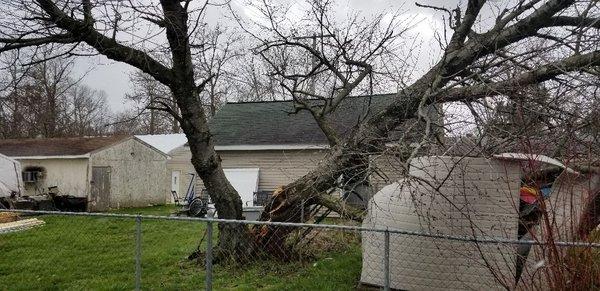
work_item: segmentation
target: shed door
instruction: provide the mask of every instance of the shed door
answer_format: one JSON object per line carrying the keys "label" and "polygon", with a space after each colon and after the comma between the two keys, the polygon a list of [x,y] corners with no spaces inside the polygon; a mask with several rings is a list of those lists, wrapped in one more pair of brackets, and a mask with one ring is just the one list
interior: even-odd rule
{"label": "shed door", "polygon": [[95,202],[94,210],[105,210],[109,209],[110,205],[110,167],[92,167],[91,200]]}

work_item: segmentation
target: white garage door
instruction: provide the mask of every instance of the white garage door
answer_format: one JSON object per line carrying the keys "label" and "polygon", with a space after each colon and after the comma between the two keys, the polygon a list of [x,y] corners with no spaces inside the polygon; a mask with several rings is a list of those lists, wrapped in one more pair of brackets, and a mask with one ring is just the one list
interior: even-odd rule
{"label": "white garage door", "polygon": [[254,192],[258,191],[259,173],[259,168],[239,168],[235,169],[224,169],[225,175],[234,188],[237,190],[240,195],[242,200],[243,206],[254,206],[253,203]]}

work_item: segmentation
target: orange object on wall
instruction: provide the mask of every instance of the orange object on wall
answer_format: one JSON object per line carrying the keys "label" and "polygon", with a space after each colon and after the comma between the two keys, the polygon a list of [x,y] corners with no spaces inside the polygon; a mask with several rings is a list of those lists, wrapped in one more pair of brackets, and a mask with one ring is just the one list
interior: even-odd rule
{"label": "orange object on wall", "polygon": [[539,195],[540,197],[539,192],[536,188],[525,186],[524,186],[520,188],[520,199],[526,203],[531,204],[533,204],[537,202]]}

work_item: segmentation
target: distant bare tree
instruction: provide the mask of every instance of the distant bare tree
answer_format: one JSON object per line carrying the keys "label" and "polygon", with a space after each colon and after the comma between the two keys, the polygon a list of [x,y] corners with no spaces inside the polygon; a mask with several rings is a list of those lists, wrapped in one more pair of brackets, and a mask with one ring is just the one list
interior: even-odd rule
{"label": "distant bare tree", "polygon": [[109,109],[105,92],[95,90],[85,85],[79,85],[73,87],[68,93],[68,105],[65,114],[67,115],[65,131],[67,136],[91,136],[104,135],[110,133],[110,129],[106,126],[111,122],[112,114]]}
{"label": "distant bare tree", "polygon": [[210,76],[210,79],[206,85],[206,90],[200,93],[201,102],[207,109],[211,117],[214,116],[217,110],[226,100],[233,85],[229,80],[234,76],[238,74],[238,67],[231,66],[231,60],[241,56],[240,48],[236,48],[236,43],[241,40],[240,36],[230,32],[218,26],[212,30],[207,28],[198,30],[198,38],[204,40],[204,49],[194,56],[193,60],[198,74]]}
{"label": "distant bare tree", "polygon": [[[115,124],[117,132],[127,132],[139,134],[150,134],[175,133],[180,131],[178,121],[169,111],[178,111],[173,94],[167,86],[155,80],[152,76],[141,71],[137,71],[129,77],[134,87],[132,91],[126,95],[126,99],[134,104],[135,109],[119,114],[116,123],[124,123],[130,126],[122,126]],[[206,90],[199,93],[200,102],[211,118],[225,102],[231,89],[235,84],[230,80],[231,76],[236,75],[232,70],[238,68],[230,66],[231,60],[241,56],[239,49],[235,49],[234,44],[240,39],[236,35],[228,32],[221,27],[211,28],[204,27],[196,30],[194,38],[205,40],[198,53],[192,56],[192,61],[198,75],[206,75],[211,77],[206,84]]]}
{"label": "distant bare tree", "polygon": [[118,122],[123,122],[127,119],[135,119],[130,122],[125,122],[129,124],[133,122],[139,125],[135,127],[128,127],[130,132],[138,134],[154,134],[175,133],[179,132],[179,126],[177,120],[170,114],[160,109],[167,106],[176,110],[175,101],[169,88],[152,78],[151,76],[138,70],[129,77],[133,85],[133,91],[125,95],[127,100],[133,102],[135,108],[128,111],[120,115],[121,117]]}
{"label": "distant bare tree", "polygon": [[24,124],[23,107],[27,106],[20,101],[19,97],[22,93],[21,87],[19,85],[23,79],[24,75],[27,70],[22,68],[16,64],[15,52],[9,52],[3,56],[11,55],[6,58],[2,59],[3,63],[3,69],[0,75],[1,80],[0,87],[0,128],[2,132],[2,137],[5,138],[17,137],[21,136],[22,128]]}
{"label": "distant bare tree", "polygon": [[79,84],[80,78],[75,78],[72,69],[74,62],[60,58],[40,61],[24,69],[16,66],[17,58],[13,55],[4,60],[9,63],[3,74],[7,80],[3,92],[1,112],[3,121],[3,135],[8,138],[29,137],[41,136],[48,137],[93,135],[106,133],[105,124],[109,122],[110,113],[106,101],[105,93],[96,91],[86,86]]}
{"label": "distant bare tree", "polygon": [[278,81],[271,75],[270,65],[260,57],[250,52],[246,54],[234,59],[228,66],[235,68],[235,72],[227,76],[230,85],[229,96],[232,101],[272,101],[285,99],[285,94],[283,94]]}

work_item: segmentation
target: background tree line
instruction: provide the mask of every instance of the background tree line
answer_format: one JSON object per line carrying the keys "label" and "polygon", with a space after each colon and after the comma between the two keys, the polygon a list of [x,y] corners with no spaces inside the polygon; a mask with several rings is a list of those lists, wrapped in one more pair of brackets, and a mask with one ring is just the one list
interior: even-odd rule
{"label": "background tree line", "polygon": [[110,133],[109,127],[105,126],[111,121],[112,116],[107,104],[105,92],[99,91],[82,84],[78,78],[73,74],[73,61],[64,59],[53,59],[35,63],[27,67],[22,67],[17,64],[13,54],[4,58],[3,68],[0,72],[0,134],[1,138],[23,138],[40,136],[49,137],[100,135]]}
{"label": "background tree line", "polygon": [[[85,136],[120,134],[155,134],[180,133],[178,121],[161,108],[166,106],[173,107],[174,101],[171,93],[167,87],[141,71],[137,71],[129,76],[133,89],[125,94],[125,109],[114,113],[108,104],[106,92],[92,88],[83,82],[85,75],[79,76],[74,72],[75,60],[71,58],[46,58],[50,53],[41,53],[42,57],[30,64],[22,64],[17,53],[7,52],[0,55],[0,138],[62,137]],[[209,89],[201,94],[201,101],[211,117],[227,101],[242,101],[275,100],[277,83],[267,76],[264,64],[253,55],[245,55],[232,48],[232,44],[240,36],[217,29],[205,32],[213,48],[195,57],[195,63],[199,71],[214,75],[208,85]],[[234,74],[234,68],[239,68],[238,72]]]}

